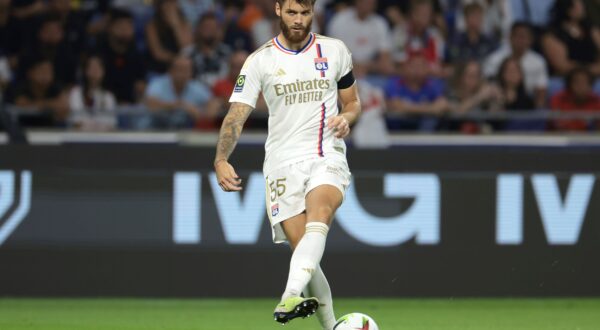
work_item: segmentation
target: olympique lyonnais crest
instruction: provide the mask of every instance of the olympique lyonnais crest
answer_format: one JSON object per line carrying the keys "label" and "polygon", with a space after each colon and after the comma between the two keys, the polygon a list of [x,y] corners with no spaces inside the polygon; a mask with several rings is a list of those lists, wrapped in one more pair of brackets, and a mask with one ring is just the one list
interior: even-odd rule
{"label": "olympique lyonnais crest", "polygon": [[278,215],[279,213],[279,208],[278,203],[271,206],[271,213],[273,217]]}
{"label": "olympique lyonnais crest", "polygon": [[328,70],[328,65],[327,58],[316,58],[314,59],[315,65],[315,69],[319,71],[324,71]]}

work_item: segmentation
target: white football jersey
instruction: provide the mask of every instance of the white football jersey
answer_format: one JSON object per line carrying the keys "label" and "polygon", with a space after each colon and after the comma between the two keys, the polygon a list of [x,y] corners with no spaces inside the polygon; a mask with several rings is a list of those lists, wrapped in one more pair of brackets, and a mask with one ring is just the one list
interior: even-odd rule
{"label": "white football jersey", "polygon": [[261,91],[269,108],[268,136],[265,148],[266,152],[263,170],[265,174],[292,163],[315,157],[341,157],[345,159],[346,146],[343,140],[335,137],[333,130],[326,128],[327,119],[338,114],[338,93],[337,82],[352,70],[351,54],[342,41],[312,33],[307,44],[298,51],[288,50],[275,38],[266,43],[249,56],[241,71],[229,102],[240,102],[255,107],[258,96]]}

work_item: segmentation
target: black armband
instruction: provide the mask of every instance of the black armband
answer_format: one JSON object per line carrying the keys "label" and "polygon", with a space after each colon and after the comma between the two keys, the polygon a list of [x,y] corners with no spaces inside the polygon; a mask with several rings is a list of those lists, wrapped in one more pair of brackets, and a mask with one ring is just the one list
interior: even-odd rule
{"label": "black armband", "polygon": [[341,89],[345,89],[350,87],[354,84],[355,80],[354,76],[352,71],[350,71],[337,82],[337,86],[338,90]]}

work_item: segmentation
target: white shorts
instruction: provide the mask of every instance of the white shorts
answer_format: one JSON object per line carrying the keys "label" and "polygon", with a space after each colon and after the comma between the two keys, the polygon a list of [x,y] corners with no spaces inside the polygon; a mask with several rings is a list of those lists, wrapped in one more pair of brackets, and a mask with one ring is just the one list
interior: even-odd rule
{"label": "white shorts", "polygon": [[266,175],[266,207],[272,229],[273,240],[276,244],[288,241],[281,226],[281,222],[299,214],[305,210],[305,197],[314,188],[321,185],[332,185],[338,188],[344,197],[347,189],[351,181],[351,176],[346,160],[334,159],[322,157],[310,159],[298,162],[273,171]]}

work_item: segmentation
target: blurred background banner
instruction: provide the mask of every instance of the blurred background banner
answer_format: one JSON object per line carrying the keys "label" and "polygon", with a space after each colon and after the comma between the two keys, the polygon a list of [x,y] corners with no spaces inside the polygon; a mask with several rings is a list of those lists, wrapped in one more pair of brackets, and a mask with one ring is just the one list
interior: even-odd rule
{"label": "blurred background banner", "polygon": [[[211,164],[213,148],[166,145],[68,144],[60,146],[0,146],[0,295],[23,295],[212,296],[275,296],[279,290],[278,280],[288,271],[288,247],[273,245],[264,204],[265,188],[261,170],[263,150],[259,146],[243,145],[231,159],[245,183],[242,193],[223,193],[216,184]],[[396,147],[387,152],[351,150],[348,158],[355,178],[331,231],[323,267],[330,274],[336,295],[403,296],[520,296],[592,296],[600,294],[598,254],[600,250],[600,154],[594,146],[562,147]]]}

